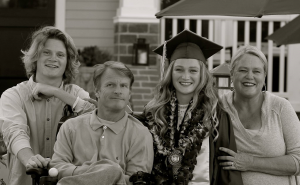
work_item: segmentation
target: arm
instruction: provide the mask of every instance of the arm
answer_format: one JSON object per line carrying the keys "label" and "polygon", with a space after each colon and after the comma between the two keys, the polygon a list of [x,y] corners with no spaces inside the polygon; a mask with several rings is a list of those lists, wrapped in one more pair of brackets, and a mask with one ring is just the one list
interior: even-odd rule
{"label": "arm", "polygon": [[126,183],[127,185],[132,184],[129,180],[130,176],[139,171],[142,171],[150,174],[152,169],[154,156],[153,149],[153,143],[152,136],[148,130],[147,128],[142,128],[144,129],[138,132],[135,138],[133,138],[133,143],[128,153],[127,160],[128,160],[127,167],[125,173],[125,177]]}
{"label": "arm", "polygon": [[35,100],[42,100],[43,95],[49,97],[50,97],[54,96],[72,107],[76,100],[76,97],[65,91],[63,89],[48,85],[39,83],[37,83],[32,92],[32,95]]}
{"label": "arm", "polygon": [[224,148],[220,150],[232,155],[227,157],[220,157],[220,159],[225,160],[234,161],[235,167],[230,166],[233,162],[225,162],[220,165],[227,166],[225,169],[229,169],[243,171],[254,171],[276,175],[295,175],[299,174],[300,150],[300,138],[299,134],[300,130],[300,126],[299,121],[296,115],[294,110],[291,105],[287,100],[283,100],[281,106],[281,112],[278,113],[282,127],[283,135],[286,147],[286,155],[281,156],[277,157],[270,157],[266,158],[253,156],[243,153],[236,153]]}
{"label": "arm", "polygon": [[3,134],[3,140],[7,148],[8,152],[13,154],[17,156],[17,154],[21,149],[26,148],[31,148],[29,140],[30,131],[27,122],[27,118],[25,113],[22,108],[22,103],[20,98],[16,90],[17,89],[9,89],[3,93],[1,97],[0,106],[0,120],[2,121],[2,125],[1,129]]}
{"label": "arm", "polygon": [[22,108],[22,103],[20,97],[15,89],[9,89],[8,91],[4,92],[1,98],[0,105],[0,121],[2,121],[2,125],[1,129],[3,132],[3,139],[6,144],[8,152],[9,152],[17,156],[17,157],[26,168],[38,167],[42,168],[47,166],[49,160],[44,158],[40,155],[36,155],[32,152],[29,140],[30,131],[27,124],[27,120],[26,115]]}
{"label": "arm", "polygon": [[94,104],[84,100],[82,99],[89,99],[89,93],[85,91],[81,88],[75,85],[67,85],[66,90],[45,84],[37,83],[37,84],[33,90],[33,98],[36,100],[41,100],[43,95],[49,97],[53,96],[59,99],[73,108],[73,111],[81,114],[95,109],[96,108]]}

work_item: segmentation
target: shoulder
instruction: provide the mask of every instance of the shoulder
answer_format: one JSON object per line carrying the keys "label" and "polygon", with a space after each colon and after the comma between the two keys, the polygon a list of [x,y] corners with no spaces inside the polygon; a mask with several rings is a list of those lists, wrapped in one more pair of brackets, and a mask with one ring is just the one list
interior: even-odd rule
{"label": "shoulder", "polygon": [[291,106],[290,102],[286,99],[275,95],[269,92],[265,92],[265,100],[264,102],[266,107],[268,107],[273,110],[277,112],[279,112],[283,109],[291,107]]}
{"label": "shoulder", "polygon": [[73,129],[77,129],[78,127],[82,127],[83,125],[83,127],[89,124],[90,123],[90,119],[93,112],[87,112],[87,113],[79,115],[79,116],[72,118],[71,118],[64,122],[62,128],[67,128],[73,130]]}
{"label": "shoulder", "polygon": [[129,113],[128,115],[128,123],[131,125],[129,126],[133,128],[130,128],[135,132],[140,135],[145,135],[143,136],[147,135],[151,136],[151,135],[147,127],[144,126],[143,123],[142,123],[137,119],[131,115]]}
{"label": "shoulder", "polygon": [[28,81],[27,81],[20,83],[15,86],[12,87],[6,90],[2,93],[1,98],[2,100],[7,99],[17,100],[14,98],[20,98],[21,94],[22,96],[26,96],[29,97],[31,95],[30,90],[30,89],[27,84]]}
{"label": "shoulder", "polygon": [[233,92],[231,91],[229,92],[228,92],[224,94],[220,97],[220,101],[224,107],[226,109],[232,101]]}

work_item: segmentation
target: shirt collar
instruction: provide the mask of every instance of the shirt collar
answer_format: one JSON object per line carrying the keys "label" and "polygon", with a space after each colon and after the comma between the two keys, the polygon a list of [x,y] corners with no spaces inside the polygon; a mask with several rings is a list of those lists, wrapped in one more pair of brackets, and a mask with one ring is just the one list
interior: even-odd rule
{"label": "shirt collar", "polygon": [[[28,83],[30,87],[32,91],[33,90],[37,83],[34,81],[33,76],[33,75],[29,78]],[[59,87],[61,89],[63,89],[64,84],[63,80],[61,84]]]}
{"label": "shirt collar", "polygon": [[124,128],[126,123],[127,123],[128,117],[128,113],[125,112],[125,115],[120,120],[116,122],[111,124],[101,123],[100,120],[97,115],[97,109],[95,109],[92,113],[91,115],[90,124],[91,127],[94,131],[104,126],[106,126],[116,134],[120,133]]}

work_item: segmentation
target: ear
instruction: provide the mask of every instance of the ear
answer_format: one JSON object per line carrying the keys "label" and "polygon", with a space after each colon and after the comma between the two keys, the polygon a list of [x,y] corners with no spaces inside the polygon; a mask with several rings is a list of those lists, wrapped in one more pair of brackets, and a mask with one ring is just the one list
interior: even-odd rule
{"label": "ear", "polygon": [[129,96],[129,101],[131,98],[131,91],[130,89]]}

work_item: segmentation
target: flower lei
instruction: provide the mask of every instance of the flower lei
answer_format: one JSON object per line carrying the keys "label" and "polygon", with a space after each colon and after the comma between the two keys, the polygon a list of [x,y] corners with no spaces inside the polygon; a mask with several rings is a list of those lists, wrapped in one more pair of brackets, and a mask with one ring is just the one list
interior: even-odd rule
{"label": "flower lei", "polygon": [[[199,97],[199,102],[197,108],[193,111],[190,106],[194,100],[191,100],[187,109],[181,125],[179,131],[177,131],[177,118],[178,104],[175,92],[173,90],[171,99],[169,103],[166,108],[165,115],[167,119],[166,120],[169,124],[166,132],[163,139],[159,135],[159,130],[151,114],[147,115],[148,125],[149,129],[153,136],[154,142],[154,163],[152,173],[155,179],[155,184],[161,185],[182,184],[187,184],[193,177],[192,173],[194,169],[197,162],[196,158],[201,148],[203,140],[208,134],[209,130],[203,123],[203,111],[201,107],[202,103],[201,101],[201,97]],[[179,168],[177,176],[173,176],[172,167],[167,161],[167,157],[174,149],[178,149],[182,151],[183,159],[182,157],[181,167]],[[190,114],[194,115],[191,118]]]}

